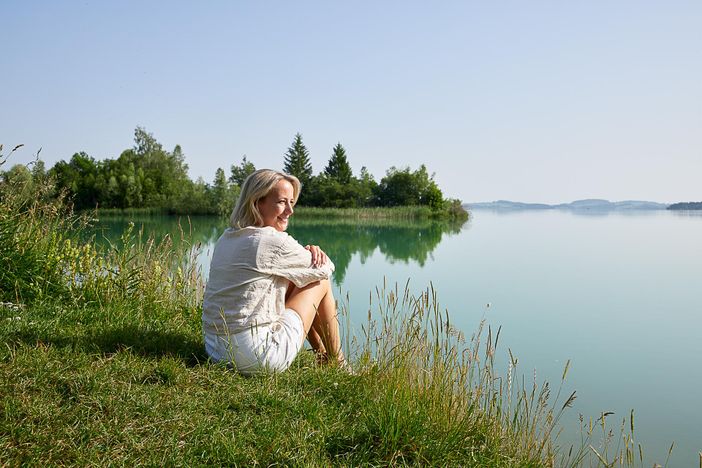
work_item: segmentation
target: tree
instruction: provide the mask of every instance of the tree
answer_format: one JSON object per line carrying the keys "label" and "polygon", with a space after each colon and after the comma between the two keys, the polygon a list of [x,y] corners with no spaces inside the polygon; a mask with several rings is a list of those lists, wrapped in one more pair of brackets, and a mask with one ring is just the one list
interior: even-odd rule
{"label": "tree", "polygon": [[440,210],[443,206],[443,195],[434,181],[433,176],[429,176],[425,165],[421,165],[416,171],[412,172],[409,167],[399,169],[392,167],[387,171],[386,175],[381,181],[376,190],[378,203],[383,206],[429,205],[433,210]]}
{"label": "tree", "polygon": [[409,167],[400,170],[395,167],[392,167],[386,171],[386,176],[382,178],[380,183],[377,188],[378,201],[381,206],[396,206],[419,205],[419,193],[415,186],[413,174],[410,171]]}
{"label": "tree", "polygon": [[47,176],[45,164],[43,160],[37,159],[34,163],[31,171],[34,182],[39,183],[45,180]]}
{"label": "tree", "polygon": [[137,126],[134,133],[134,150],[136,154],[142,156],[150,153],[161,152],[163,151],[163,147],[155,138],[152,134],[147,132],[143,127]]}
{"label": "tree", "polygon": [[313,195],[312,191],[313,179],[312,168],[309,156],[309,152],[303,143],[301,134],[297,133],[291,146],[286,152],[285,157],[284,172],[296,176],[302,185],[302,191],[296,203],[304,206],[309,204],[310,196]]}
{"label": "tree", "polygon": [[32,173],[25,164],[15,164],[7,171],[2,174],[2,182],[10,186],[14,190],[29,193],[33,192],[34,188]]}
{"label": "tree", "polygon": [[185,157],[179,144],[169,154],[150,132],[149,134],[143,127],[137,127],[135,131],[134,148],[126,151],[120,156],[120,160],[124,158],[124,163],[134,163],[136,170],[143,170],[139,174],[141,189],[141,194],[138,198],[143,201],[143,206],[156,207],[172,206],[175,199],[186,183],[190,182],[187,172],[188,167],[185,163]]}
{"label": "tree", "polygon": [[229,180],[231,183],[241,187],[248,176],[256,170],[256,168],[254,164],[247,160],[246,154],[244,155],[240,166],[232,165],[230,169],[231,173]]}
{"label": "tree", "polygon": [[66,191],[72,198],[75,208],[79,209],[94,208],[97,204],[101,203],[101,194],[96,188],[96,181],[101,168],[99,163],[93,158],[83,152],[74,154],[68,163],[62,160],[56,163],[49,173],[56,182],[56,187],[59,192]]}
{"label": "tree", "polygon": [[353,175],[352,170],[347,159],[345,150],[339,142],[333,149],[333,153],[323,173],[328,177],[335,180],[343,185],[349,184]]}
{"label": "tree", "polygon": [[178,192],[170,202],[169,211],[172,214],[212,214],[211,199],[211,188],[201,176],[194,182],[188,179],[187,183],[183,184]]}
{"label": "tree", "polygon": [[432,180],[426,190],[422,193],[420,198],[420,202],[427,205],[434,211],[439,211],[443,208],[444,204],[443,195],[441,191],[433,180]]}
{"label": "tree", "polygon": [[360,178],[358,179],[357,200],[357,206],[371,206],[375,204],[374,195],[377,189],[378,184],[365,166],[362,166],[360,173]]}
{"label": "tree", "polygon": [[312,178],[313,173],[308,151],[302,141],[302,137],[300,133],[297,133],[291,146],[286,152],[284,162],[284,172],[296,176],[303,185],[308,184]]}
{"label": "tree", "polygon": [[178,181],[190,180],[188,176],[188,166],[185,162],[185,156],[182,150],[180,145],[176,145],[172,153],[168,154],[169,159],[172,166],[176,174]]}
{"label": "tree", "polygon": [[173,152],[171,153],[171,157],[176,164],[179,169],[180,167],[183,171],[187,171],[188,167],[185,163],[185,156],[180,145],[177,144],[174,148]]}
{"label": "tree", "polygon": [[215,177],[211,192],[212,198],[211,208],[214,213],[218,215],[226,215],[232,211],[237,196],[239,192],[239,187],[233,184],[230,186],[227,180],[223,169],[219,168],[216,171]]}
{"label": "tree", "polygon": [[355,206],[355,202],[354,198],[349,196],[348,190],[349,186],[343,186],[336,180],[323,174],[320,176],[314,177],[304,193],[306,194],[306,201],[309,206],[324,207],[350,207]]}

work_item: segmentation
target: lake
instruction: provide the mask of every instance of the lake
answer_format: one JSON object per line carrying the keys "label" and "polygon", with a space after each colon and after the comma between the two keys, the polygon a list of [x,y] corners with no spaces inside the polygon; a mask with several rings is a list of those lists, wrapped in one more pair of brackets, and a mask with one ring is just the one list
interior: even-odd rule
{"label": "lake", "polygon": [[[534,369],[538,378],[558,385],[566,360],[571,362],[564,394],[576,389],[578,398],[562,421],[561,443],[580,439],[578,414],[596,418],[604,411],[612,411],[607,424],[617,430],[622,419],[635,409],[637,443],[642,443],[647,460],[663,463],[672,441],[676,442],[669,466],[697,466],[702,445],[702,405],[696,391],[702,388],[700,361],[702,348],[702,213],[658,211],[601,212],[548,210],[502,212],[474,210],[470,221],[461,226],[429,222],[395,222],[388,225],[294,219],[288,231],[302,243],[319,244],[337,264],[335,280],[344,298],[348,293],[352,327],[356,329],[367,319],[369,293],[385,282],[402,288],[409,279],[411,288],[418,292],[433,284],[442,307],[449,311],[453,324],[470,336],[484,319],[493,329],[502,326],[497,357],[506,363],[508,349],[519,358],[518,371],[533,380]],[[201,264],[206,275],[209,253],[227,221],[208,218],[194,218],[181,224],[195,243],[202,243]],[[156,235],[176,231],[174,218],[145,218],[135,222]],[[126,227],[126,220],[113,219],[103,222],[108,237]]]}

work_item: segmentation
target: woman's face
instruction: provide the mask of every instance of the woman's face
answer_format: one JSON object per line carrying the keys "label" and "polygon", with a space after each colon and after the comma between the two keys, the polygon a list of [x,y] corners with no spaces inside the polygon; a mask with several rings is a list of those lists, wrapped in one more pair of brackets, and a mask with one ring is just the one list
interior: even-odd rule
{"label": "woman's face", "polygon": [[292,184],[285,179],[281,179],[265,197],[257,201],[258,208],[263,220],[263,227],[270,226],[281,232],[286,230],[288,225],[288,218],[293,214],[294,196],[294,190]]}

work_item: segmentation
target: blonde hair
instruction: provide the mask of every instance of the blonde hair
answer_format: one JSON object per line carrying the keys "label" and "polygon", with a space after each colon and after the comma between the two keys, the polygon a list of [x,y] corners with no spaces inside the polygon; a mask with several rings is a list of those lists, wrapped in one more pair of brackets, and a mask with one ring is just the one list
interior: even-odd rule
{"label": "blonde hair", "polygon": [[276,185],[281,180],[286,180],[292,184],[295,202],[298,198],[301,190],[301,184],[297,177],[281,172],[268,169],[259,169],[248,176],[244,182],[238,199],[230,217],[230,226],[235,229],[241,229],[250,226],[260,225],[264,222],[256,203],[261,199],[265,197]]}

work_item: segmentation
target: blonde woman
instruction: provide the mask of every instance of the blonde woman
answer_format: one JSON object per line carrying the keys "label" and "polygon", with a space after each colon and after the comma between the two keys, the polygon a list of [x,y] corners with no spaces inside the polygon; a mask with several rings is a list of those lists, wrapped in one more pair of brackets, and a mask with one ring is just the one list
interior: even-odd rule
{"label": "blonde woman", "polygon": [[202,317],[206,351],[213,360],[229,362],[242,374],[249,375],[264,371],[281,371],[287,369],[307,339],[314,350],[330,361],[346,365],[341,348],[335,301],[330,280],[335,265],[318,246],[303,246],[285,232],[301,189],[299,180],[291,175],[267,169],[254,171],[244,182],[240,196],[230,218],[230,225],[215,244],[204,300]]}

